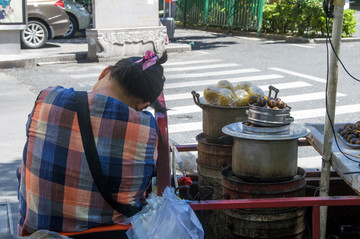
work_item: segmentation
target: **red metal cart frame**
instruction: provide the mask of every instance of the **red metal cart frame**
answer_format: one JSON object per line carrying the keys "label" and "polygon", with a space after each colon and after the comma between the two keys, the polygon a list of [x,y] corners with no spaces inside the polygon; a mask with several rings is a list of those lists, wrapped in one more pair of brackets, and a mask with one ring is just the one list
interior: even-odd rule
{"label": "red metal cart frame", "polygon": [[[231,209],[267,208],[301,207],[312,207],[312,239],[320,239],[320,206],[360,206],[360,196],[329,196],[327,197],[303,197],[281,198],[257,199],[245,199],[223,200],[194,201],[189,203],[193,210],[208,210]],[[158,195],[161,195],[165,188],[171,185],[170,174],[170,151],[168,133],[168,126],[167,115],[157,112],[156,111],[155,116],[158,123],[159,129],[158,162],[157,160],[157,191]],[[179,152],[197,151],[196,145],[175,145]],[[306,146],[311,145],[304,139],[298,139],[298,146]],[[159,98],[160,103],[165,107],[165,102],[163,94]]]}

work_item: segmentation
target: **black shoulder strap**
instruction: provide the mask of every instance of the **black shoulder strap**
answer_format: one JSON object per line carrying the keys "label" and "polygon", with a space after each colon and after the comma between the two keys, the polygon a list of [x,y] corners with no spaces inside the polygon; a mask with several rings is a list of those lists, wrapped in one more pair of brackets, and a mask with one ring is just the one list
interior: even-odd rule
{"label": "black shoulder strap", "polygon": [[101,194],[106,202],[118,212],[129,217],[137,213],[139,210],[133,206],[129,204],[122,204],[115,201],[112,197],[107,187],[104,176],[102,172],[98,154],[91,125],[89,109],[87,91],[75,91],[75,99],[80,131],[82,139],[84,149],[88,164],[95,183]]}

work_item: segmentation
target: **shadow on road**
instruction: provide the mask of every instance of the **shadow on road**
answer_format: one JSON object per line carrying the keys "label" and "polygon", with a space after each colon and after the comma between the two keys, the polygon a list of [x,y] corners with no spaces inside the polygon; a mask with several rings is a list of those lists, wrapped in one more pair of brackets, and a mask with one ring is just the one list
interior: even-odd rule
{"label": "shadow on road", "polygon": [[17,169],[21,164],[21,159],[19,159],[12,163],[1,163],[0,172],[0,182],[1,182],[0,186],[1,196],[17,196],[18,182],[16,175],[16,171]]}
{"label": "shadow on road", "polygon": [[190,36],[176,37],[174,42],[189,44],[192,46],[192,51],[197,50],[205,50],[218,48],[222,47],[226,47],[230,45],[239,44],[238,42],[232,41],[227,41],[224,39],[232,37],[230,35],[220,34],[212,34],[209,36],[204,36],[206,35],[198,36]]}

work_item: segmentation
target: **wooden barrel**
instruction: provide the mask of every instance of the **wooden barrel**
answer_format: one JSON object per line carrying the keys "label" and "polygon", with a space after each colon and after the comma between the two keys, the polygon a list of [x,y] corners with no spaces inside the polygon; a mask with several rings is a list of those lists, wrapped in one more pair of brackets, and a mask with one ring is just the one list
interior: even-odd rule
{"label": "wooden barrel", "polygon": [[285,210],[282,209],[277,212],[275,211],[252,212],[244,210],[226,210],[226,222],[227,230],[232,233],[233,237],[242,239],[265,238],[302,239],[305,228],[305,216],[306,208],[289,208]]}
{"label": "wooden barrel", "polygon": [[[214,190],[209,200],[217,200],[222,199],[222,179],[221,170],[232,164],[232,145],[225,145],[210,143],[207,141],[203,133],[196,136],[198,153],[197,165],[198,175],[198,185],[200,189],[203,186],[211,186]],[[226,229],[225,216],[225,210],[202,210],[197,212],[197,214],[205,232],[205,238],[209,238],[226,239],[231,238],[231,234]]]}
{"label": "wooden barrel", "polygon": [[[306,208],[260,208],[258,209],[237,209],[225,210],[226,218],[226,229],[236,238],[282,238],[301,239],[305,230],[305,216]],[[280,182],[256,183],[246,181],[232,174],[232,168],[230,166],[222,170],[223,181],[222,182],[224,199],[241,199],[272,198],[297,197],[305,196],[305,188],[306,184],[305,177],[305,169],[298,168],[296,176],[291,180]]]}
{"label": "wooden barrel", "polygon": [[214,188],[214,192],[211,198],[213,200],[222,198],[222,179],[221,170],[228,166],[232,165],[232,146],[230,145],[215,144],[207,142],[207,141],[203,133],[196,136],[198,153],[197,163],[198,175],[198,182],[199,186],[210,186]]}
{"label": "wooden barrel", "polygon": [[232,172],[232,167],[227,167],[222,170],[222,183],[223,195],[228,199],[242,199],[265,198],[269,198],[300,197],[305,196],[305,189],[306,183],[305,178],[306,174],[304,169],[298,167],[296,175],[290,180],[279,182],[252,182],[246,181],[239,177],[235,176]]}

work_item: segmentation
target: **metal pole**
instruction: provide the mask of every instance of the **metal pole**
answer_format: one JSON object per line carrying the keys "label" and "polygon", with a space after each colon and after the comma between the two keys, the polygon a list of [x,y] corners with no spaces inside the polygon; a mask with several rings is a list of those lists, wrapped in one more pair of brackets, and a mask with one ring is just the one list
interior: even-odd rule
{"label": "metal pole", "polygon": [[228,33],[231,33],[232,32],[233,20],[235,9],[234,10],[235,6],[234,0],[230,0],[229,3],[229,8],[228,23]]}
{"label": "metal pole", "polygon": [[[327,111],[329,113],[325,115],[324,140],[324,145],[322,163],[321,177],[320,188],[320,196],[328,196],[329,191],[330,175],[331,159],[332,153],[333,133],[333,129],[331,124],[334,124],[335,115],[336,99],[337,88],[338,78],[338,61],[336,55],[340,55],[340,48],[342,29],[343,19],[343,15],[345,0],[334,0],[334,16],[332,32],[332,43],[334,50],[331,50],[330,59],[329,77],[328,81],[327,98]],[[320,208],[320,227],[320,231],[321,239],[325,239],[326,235],[327,209],[328,209],[325,205]]]}
{"label": "metal pole", "polygon": [[166,17],[165,13],[166,9],[166,5],[164,4],[166,4],[165,0],[163,0],[163,17],[165,18]]}
{"label": "metal pole", "polygon": [[206,28],[207,25],[207,21],[209,9],[209,0],[205,0],[204,12],[203,27],[204,28]]}
{"label": "metal pole", "polygon": [[183,15],[183,26],[186,27],[186,26],[187,16],[186,18],[187,14],[187,0],[184,0]]}
{"label": "metal pole", "polygon": [[171,18],[171,12],[172,8],[171,4],[171,0],[169,0],[169,7],[168,5],[169,13],[169,18]]}
{"label": "metal pole", "polygon": [[259,0],[260,5],[258,9],[259,13],[257,14],[258,18],[257,31],[257,35],[259,38],[261,34],[261,30],[262,24],[263,14],[264,0]]}

